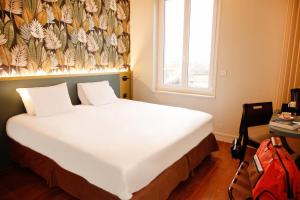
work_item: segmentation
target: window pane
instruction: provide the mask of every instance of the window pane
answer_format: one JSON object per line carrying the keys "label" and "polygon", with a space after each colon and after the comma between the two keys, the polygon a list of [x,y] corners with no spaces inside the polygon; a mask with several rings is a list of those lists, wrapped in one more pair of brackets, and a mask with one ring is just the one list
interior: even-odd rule
{"label": "window pane", "polygon": [[174,85],[176,86],[181,85],[182,63],[183,43],[183,37],[184,15],[184,0],[165,0],[165,24],[164,29],[165,27],[164,43],[165,41],[164,48],[164,77],[163,82],[167,85]]}
{"label": "window pane", "polygon": [[203,1],[199,0],[191,0],[190,28],[189,56],[188,82],[188,87],[197,88],[209,88],[209,81],[211,53],[212,33],[214,2],[214,0],[207,0]]}

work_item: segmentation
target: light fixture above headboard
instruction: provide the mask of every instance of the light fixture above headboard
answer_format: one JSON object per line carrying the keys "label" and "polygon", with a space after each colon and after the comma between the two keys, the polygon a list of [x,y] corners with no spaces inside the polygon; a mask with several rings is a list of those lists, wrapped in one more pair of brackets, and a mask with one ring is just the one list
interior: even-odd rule
{"label": "light fixture above headboard", "polygon": [[74,69],[76,68],[68,69],[61,69],[53,70],[48,72],[41,69],[39,69],[35,71],[24,71],[18,72],[12,69],[10,73],[5,72],[7,71],[2,71],[2,74],[1,71],[4,69],[0,69],[0,75],[0,80],[4,78],[9,78],[26,77],[45,76],[62,76],[67,75],[65,76],[72,75],[82,75],[89,74],[93,75],[104,74],[109,74],[121,72],[129,72],[131,68],[127,67],[112,67],[114,68],[106,67],[101,67],[90,70],[88,70],[84,68],[80,69]]}
{"label": "light fixture above headboard", "polygon": [[129,28],[130,12],[129,0],[50,0],[1,0],[0,5],[0,77],[6,77],[77,74],[112,72],[120,72],[130,70],[130,32]]}

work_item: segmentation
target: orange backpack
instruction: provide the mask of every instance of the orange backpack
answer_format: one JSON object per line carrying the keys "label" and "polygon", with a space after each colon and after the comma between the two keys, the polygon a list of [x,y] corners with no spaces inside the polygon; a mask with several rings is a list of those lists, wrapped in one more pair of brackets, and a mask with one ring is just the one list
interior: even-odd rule
{"label": "orange backpack", "polygon": [[252,185],[253,188],[252,193],[253,199],[266,200],[284,200],[293,199],[300,200],[300,172],[297,167],[290,155],[286,151],[285,149],[278,146],[273,146],[271,140],[264,140],[258,149],[254,158],[255,165],[257,170],[261,172],[259,176]]}

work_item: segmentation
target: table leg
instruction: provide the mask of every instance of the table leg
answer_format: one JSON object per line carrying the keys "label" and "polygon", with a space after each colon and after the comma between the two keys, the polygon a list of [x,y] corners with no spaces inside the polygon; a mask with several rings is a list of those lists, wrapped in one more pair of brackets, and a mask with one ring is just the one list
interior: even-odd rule
{"label": "table leg", "polygon": [[288,152],[290,154],[294,154],[295,153],[290,147],[287,142],[285,137],[281,136],[280,138],[283,146]]}
{"label": "table leg", "polygon": [[300,154],[295,160],[295,162],[299,170],[300,170]]}

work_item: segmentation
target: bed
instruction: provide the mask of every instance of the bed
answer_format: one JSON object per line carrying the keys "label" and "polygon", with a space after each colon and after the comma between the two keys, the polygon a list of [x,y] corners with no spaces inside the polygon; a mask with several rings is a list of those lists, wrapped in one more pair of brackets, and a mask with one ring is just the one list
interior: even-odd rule
{"label": "bed", "polygon": [[182,181],[186,180],[189,176],[191,171],[200,164],[203,159],[213,151],[218,149],[215,138],[212,133],[212,116],[207,113],[186,109],[121,99],[116,102],[101,106],[76,105],[74,111],[49,117],[39,118],[23,114],[19,114],[9,119],[6,127],[7,133],[10,138],[10,148],[11,158],[23,166],[30,168],[45,179],[50,186],[58,186],[74,196],[81,199],[166,199],[175,187]]}

